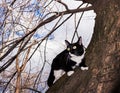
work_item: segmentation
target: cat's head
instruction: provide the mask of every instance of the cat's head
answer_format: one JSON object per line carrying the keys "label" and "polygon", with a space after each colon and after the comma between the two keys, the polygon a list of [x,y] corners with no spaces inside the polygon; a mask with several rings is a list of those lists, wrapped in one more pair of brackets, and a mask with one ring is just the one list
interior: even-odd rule
{"label": "cat's head", "polygon": [[82,37],[79,37],[78,41],[75,43],[69,43],[66,39],[65,42],[67,46],[67,49],[66,49],[69,53],[71,55],[79,56],[83,55],[85,51],[84,52],[84,47],[82,43]]}

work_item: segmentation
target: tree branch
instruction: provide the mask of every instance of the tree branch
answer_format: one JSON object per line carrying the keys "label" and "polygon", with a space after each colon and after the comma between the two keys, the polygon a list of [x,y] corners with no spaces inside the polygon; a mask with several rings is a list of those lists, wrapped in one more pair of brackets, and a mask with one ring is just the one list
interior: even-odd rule
{"label": "tree branch", "polygon": [[38,28],[39,28],[46,24],[51,22],[61,16],[68,14],[81,12],[86,11],[93,10],[93,7],[91,6],[89,7],[77,9],[73,9],[68,11],[59,12],[55,12],[58,13],[46,19],[41,22],[31,31],[20,39],[16,41],[16,43],[12,46],[10,48],[0,59],[0,61],[4,59],[16,46],[28,36],[34,32],[36,32]]}
{"label": "tree branch", "polygon": [[60,0],[56,0],[57,2],[61,4],[65,7],[67,11],[69,10],[68,6]]}

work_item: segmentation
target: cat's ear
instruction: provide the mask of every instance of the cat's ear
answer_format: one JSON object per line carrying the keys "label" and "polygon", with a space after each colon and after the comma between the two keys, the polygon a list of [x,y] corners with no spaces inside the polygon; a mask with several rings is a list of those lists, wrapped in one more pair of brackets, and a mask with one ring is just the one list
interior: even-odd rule
{"label": "cat's ear", "polygon": [[67,46],[71,44],[66,40],[65,39],[65,43]]}
{"label": "cat's ear", "polygon": [[81,35],[78,39],[77,43],[80,45],[82,45],[82,39]]}

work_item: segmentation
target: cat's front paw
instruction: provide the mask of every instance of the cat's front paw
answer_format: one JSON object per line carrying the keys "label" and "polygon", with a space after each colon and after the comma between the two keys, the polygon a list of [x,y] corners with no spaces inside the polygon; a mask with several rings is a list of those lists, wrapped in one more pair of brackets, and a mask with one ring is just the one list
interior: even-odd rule
{"label": "cat's front paw", "polygon": [[74,73],[74,71],[71,71],[67,72],[67,75],[70,76]]}
{"label": "cat's front paw", "polygon": [[81,67],[81,70],[88,70],[90,68],[88,67]]}

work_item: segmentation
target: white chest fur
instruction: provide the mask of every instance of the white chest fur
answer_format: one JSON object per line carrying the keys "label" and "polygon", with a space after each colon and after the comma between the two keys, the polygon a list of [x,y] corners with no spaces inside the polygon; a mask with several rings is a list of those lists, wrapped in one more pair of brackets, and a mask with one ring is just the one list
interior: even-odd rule
{"label": "white chest fur", "polygon": [[76,55],[70,53],[71,59],[71,60],[76,62],[77,64],[76,63],[77,67],[81,62],[84,57],[84,54],[80,56],[76,56]]}

